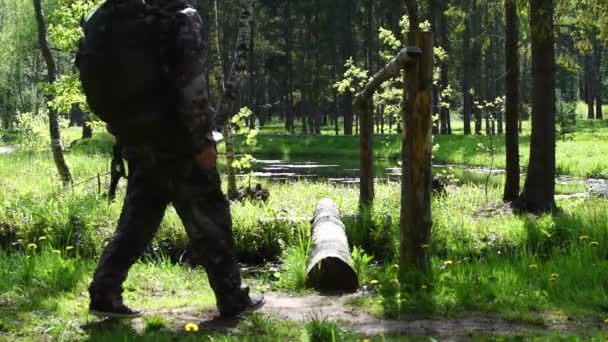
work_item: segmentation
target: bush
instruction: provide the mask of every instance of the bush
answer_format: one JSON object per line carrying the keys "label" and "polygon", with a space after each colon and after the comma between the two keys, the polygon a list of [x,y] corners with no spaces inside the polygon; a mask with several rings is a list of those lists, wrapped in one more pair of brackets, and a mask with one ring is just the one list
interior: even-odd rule
{"label": "bush", "polygon": [[[40,152],[50,150],[50,142],[49,121],[48,116],[42,114],[26,113],[18,113],[16,119],[15,130],[18,132],[16,142],[20,150],[30,152]],[[67,128],[69,124],[68,120],[63,118],[59,118],[59,124],[61,129]],[[65,146],[66,142],[61,141]]]}

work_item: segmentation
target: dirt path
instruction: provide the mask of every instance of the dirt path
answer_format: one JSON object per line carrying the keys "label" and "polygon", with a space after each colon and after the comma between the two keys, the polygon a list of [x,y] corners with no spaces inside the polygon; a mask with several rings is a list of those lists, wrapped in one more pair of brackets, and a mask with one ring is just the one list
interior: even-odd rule
{"label": "dirt path", "polygon": [[[575,334],[581,326],[571,322],[563,323],[553,319],[545,318],[546,325],[537,325],[520,321],[514,321],[487,315],[478,315],[461,318],[405,320],[379,319],[344,304],[353,296],[335,297],[329,296],[311,295],[300,297],[292,297],[269,293],[266,297],[266,305],[258,312],[279,319],[303,323],[313,319],[325,319],[341,321],[348,330],[370,336],[393,336],[434,337],[453,341],[468,340],[472,336],[503,336],[522,335],[547,332],[566,333]],[[215,318],[217,312],[210,308],[187,307],[177,309],[162,310],[148,314],[165,317],[172,325],[171,330],[182,333],[185,323],[194,322],[198,324],[201,332],[231,332],[236,328],[237,322],[231,322]],[[134,322],[134,328],[139,331],[143,331],[145,324],[143,320],[139,319]]]}
{"label": "dirt path", "polygon": [[[265,307],[260,311],[279,318],[293,321],[304,322],[312,318],[337,320],[342,322],[350,330],[370,336],[380,335],[391,336],[400,335],[417,336],[454,337],[452,338],[482,335],[509,335],[543,331],[545,327],[522,322],[516,322],[489,316],[478,316],[463,318],[454,318],[438,320],[425,319],[408,321],[384,319],[380,319],[347,306],[345,303],[350,297],[328,297],[315,295],[303,297],[282,297],[269,295]],[[553,327],[561,331],[563,327]]]}

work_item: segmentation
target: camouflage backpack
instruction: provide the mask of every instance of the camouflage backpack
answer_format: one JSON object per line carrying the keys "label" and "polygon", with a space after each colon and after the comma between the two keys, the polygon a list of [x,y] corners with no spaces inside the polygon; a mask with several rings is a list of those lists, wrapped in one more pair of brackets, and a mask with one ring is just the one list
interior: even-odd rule
{"label": "camouflage backpack", "polygon": [[171,22],[158,11],[142,1],[132,0],[108,0],[97,10],[87,18],[83,25],[84,35],[80,42],[76,63],[80,71],[81,82],[91,110],[101,119],[108,124],[108,129],[124,144],[140,144],[160,140],[168,122],[168,117],[175,103],[174,83],[168,66],[171,65],[170,43],[167,38],[172,34]]}

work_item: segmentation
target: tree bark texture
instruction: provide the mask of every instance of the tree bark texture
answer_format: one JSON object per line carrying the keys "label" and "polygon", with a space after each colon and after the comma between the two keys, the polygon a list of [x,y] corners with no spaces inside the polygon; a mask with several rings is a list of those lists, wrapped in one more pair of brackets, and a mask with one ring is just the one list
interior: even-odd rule
{"label": "tree bark texture", "polygon": [[[63,185],[66,186],[70,184],[72,180],[71,174],[64,157],[59,123],[57,110],[49,106],[48,108],[49,124],[51,143],[51,149],[54,161]],[[55,83],[57,76],[56,65],[49,45],[47,28],[42,8],[41,0],[33,0],[38,32],[38,39],[42,54],[47,66],[48,75],[47,80],[49,84]],[[47,103],[53,100],[52,95],[47,95],[46,98]]]}
{"label": "tree bark texture", "polygon": [[532,128],[528,171],[523,191],[516,203],[515,207],[526,212],[541,213],[553,211],[556,207],[554,198],[555,190],[556,161],[555,157],[556,140],[555,68],[554,26],[553,19],[554,7],[553,0],[530,0],[530,9],[531,40],[533,85],[532,94]]}
{"label": "tree bark texture", "polygon": [[404,146],[402,153],[402,169],[400,234],[400,269],[401,283],[411,285],[417,290],[426,281],[430,271],[429,258],[432,220],[431,215],[431,195],[432,173],[431,161],[432,153],[432,100],[433,78],[433,33],[415,32],[413,36],[416,47],[421,48],[421,54],[416,65],[407,69],[408,91],[409,102],[403,118]]}
{"label": "tree bark texture", "polygon": [[345,226],[342,221],[338,207],[331,199],[322,199],[316,207],[312,225],[312,249],[308,258],[306,270],[307,286],[326,292],[333,292],[337,291],[346,292],[353,292],[357,291],[359,284],[358,276],[353,268],[353,261],[350,252]]}
{"label": "tree bark texture", "polygon": [[506,176],[504,194],[503,199],[508,202],[512,202],[518,197],[520,189],[519,145],[518,121],[520,100],[519,95],[519,26],[520,24],[517,12],[517,0],[505,0],[506,30],[506,44],[505,48],[506,56],[506,134],[505,138],[506,150]]}

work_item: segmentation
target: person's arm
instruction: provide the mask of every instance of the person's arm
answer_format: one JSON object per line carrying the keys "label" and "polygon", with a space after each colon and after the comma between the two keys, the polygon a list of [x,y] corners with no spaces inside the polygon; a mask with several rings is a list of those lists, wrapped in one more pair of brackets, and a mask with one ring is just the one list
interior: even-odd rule
{"label": "person's arm", "polygon": [[178,119],[189,132],[193,149],[205,167],[215,167],[215,144],[211,134],[212,111],[209,105],[206,74],[207,66],[207,58],[205,44],[201,37],[202,20],[194,8],[190,7],[178,13],[176,26],[175,73],[177,92],[177,109]]}

